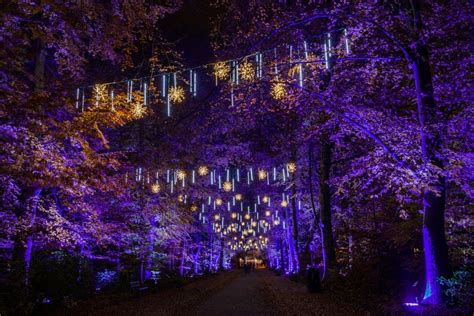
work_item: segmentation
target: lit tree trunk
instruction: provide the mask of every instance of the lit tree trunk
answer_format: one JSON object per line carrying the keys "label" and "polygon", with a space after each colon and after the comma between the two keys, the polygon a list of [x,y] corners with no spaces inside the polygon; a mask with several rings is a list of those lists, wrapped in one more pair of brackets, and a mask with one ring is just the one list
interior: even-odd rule
{"label": "lit tree trunk", "polygon": [[280,265],[279,270],[285,271],[285,258],[284,243],[282,239],[279,240],[280,259]]}
{"label": "lit tree trunk", "polygon": [[[429,304],[440,304],[442,300],[440,286],[437,280],[440,276],[447,276],[450,272],[449,261],[444,226],[445,200],[445,179],[441,175],[434,178],[430,184],[431,188],[423,192],[423,242],[424,248],[426,284],[423,302]],[[439,136],[429,128],[429,123],[434,121],[436,113],[436,105],[434,97],[428,49],[420,37],[415,44],[415,55],[411,64],[416,88],[417,106],[420,129],[422,156],[425,165],[432,164],[443,170],[443,162],[437,155]],[[411,3],[414,14],[414,25],[416,34],[420,34],[423,28],[420,10],[418,1],[413,0]]]}
{"label": "lit tree trunk", "polygon": [[31,212],[29,220],[28,229],[27,235],[25,239],[24,244],[20,245],[20,253],[19,262],[23,262],[23,273],[21,273],[22,277],[22,281],[25,287],[28,287],[29,283],[29,278],[31,259],[33,250],[34,242],[34,238],[33,231],[36,220],[36,216],[38,204],[42,190],[43,189],[37,188],[32,195],[27,201],[31,203]]}
{"label": "lit tree trunk", "polygon": [[[300,271],[300,267],[299,265],[301,261],[299,248],[298,241],[298,211],[296,201],[296,171],[293,175],[292,198],[291,197],[292,211],[292,221],[293,225],[292,229],[294,245],[295,257],[296,262],[295,271]],[[292,155],[292,159],[296,164],[296,157],[297,159],[296,150]]]}
{"label": "lit tree trunk", "polygon": [[294,242],[290,226],[290,222],[288,214],[288,207],[285,207],[283,211],[284,216],[284,220],[286,227],[285,232],[286,230],[286,236],[288,248],[288,272],[293,273],[297,271],[297,267],[298,263],[295,250]]}
{"label": "lit tree trunk", "polygon": [[187,240],[183,241],[182,252],[181,256],[180,269],[180,276],[183,277],[184,277],[184,267],[185,263],[186,249],[186,241]]}
{"label": "lit tree trunk", "polygon": [[323,275],[323,279],[326,275],[326,271],[329,269],[334,269],[336,265],[336,260],[335,247],[332,228],[330,197],[329,177],[331,165],[331,145],[329,141],[326,137],[323,137],[321,141],[320,156],[320,163],[318,173],[319,194],[320,216],[320,222],[319,224],[321,232],[323,251],[324,268]]}
{"label": "lit tree trunk", "polygon": [[221,244],[220,255],[220,259],[219,266],[222,271],[224,268],[224,240],[225,239],[221,238]]}
{"label": "lit tree trunk", "polygon": [[194,274],[198,274],[199,265],[198,258],[199,260],[199,255],[202,247],[200,242],[199,241],[198,246],[194,255]]}

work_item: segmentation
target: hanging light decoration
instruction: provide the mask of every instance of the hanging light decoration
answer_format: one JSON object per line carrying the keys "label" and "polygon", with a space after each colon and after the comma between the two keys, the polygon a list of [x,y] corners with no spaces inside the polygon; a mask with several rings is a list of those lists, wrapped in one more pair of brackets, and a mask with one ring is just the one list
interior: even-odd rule
{"label": "hanging light decoration", "polygon": [[183,88],[179,86],[175,86],[177,87],[170,87],[168,92],[170,101],[173,103],[180,103],[184,101],[185,97],[185,92]]}
{"label": "hanging light decoration", "polygon": [[198,206],[194,204],[192,205],[191,205],[190,209],[192,212],[196,212],[198,210]]}
{"label": "hanging light decoration", "polygon": [[235,213],[232,213],[231,217],[234,219],[237,218],[237,213],[233,212]]}
{"label": "hanging light decoration", "polygon": [[214,218],[216,221],[220,219],[220,215],[219,214],[215,214],[214,217]]}
{"label": "hanging light decoration", "polygon": [[247,220],[251,219],[250,218],[250,214],[246,213],[248,214],[245,214],[244,218]]}
{"label": "hanging light decoration", "polygon": [[242,200],[242,194],[239,193],[235,195],[235,199],[238,201]]}
{"label": "hanging light decoration", "polygon": [[281,223],[280,222],[277,218],[274,222],[274,225],[277,226]]}
{"label": "hanging light decoration", "polygon": [[224,191],[228,192],[232,190],[232,183],[228,181],[226,181],[222,184],[224,185],[222,186]]}
{"label": "hanging light decoration", "polygon": [[184,196],[183,195],[179,195],[178,197],[178,201],[181,203],[185,202],[184,201]]}
{"label": "hanging light decoration", "polygon": [[208,167],[203,165],[204,166],[200,166],[198,169],[198,174],[201,176],[205,176],[207,175],[209,171]]}
{"label": "hanging light decoration", "polygon": [[281,203],[282,208],[283,207],[287,207],[288,206],[288,202],[285,200],[284,199]]}
{"label": "hanging light decoration", "polygon": [[283,82],[274,82],[272,85],[271,92],[271,96],[276,100],[280,100],[284,98],[287,94],[286,88]]}
{"label": "hanging light decoration", "polygon": [[243,79],[247,81],[250,81],[254,79],[255,75],[255,71],[252,64],[250,62],[246,61],[245,62],[241,64],[239,68],[240,76]]}
{"label": "hanging light decoration", "polygon": [[97,106],[99,102],[101,102],[105,101],[108,95],[107,90],[107,86],[104,84],[95,84],[93,88],[93,94],[96,101],[96,104]]}
{"label": "hanging light decoration", "polygon": [[215,201],[216,205],[220,206],[221,205],[223,204],[223,200],[221,198],[217,198]]}
{"label": "hanging light decoration", "polygon": [[258,170],[258,176],[259,180],[265,180],[267,175],[266,171],[262,169]]}
{"label": "hanging light decoration", "polygon": [[135,103],[133,106],[132,112],[135,118],[138,119],[142,118],[145,115],[146,111],[146,107],[141,103],[143,102],[135,102]]}
{"label": "hanging light decoration", "polygon": [[267,196],[263,196],[262,200],[264,204],[265,203],[268,203],[269,199],[269,197]]}
{"label": "hanging light decoration", "polygon": [[268,209],[265,213],[265,217],[266,215],[267,217],[271,215],[271,213]]}
{"label": "hanging light decoration", "polygon": [[185,179],[186,175],[186,172],[182,170],[178,170],[177,169],[176,174],[178,180],[182,180]]}
{"label": "hanging light decoration", "polygon": [[289,173],[294,173],[296,170],[296,164],[293,162],[289,162],[287,165],[287,169]]}
{"label": "hanging light decoration", "polygon": [[226,62],[219,62],[215,64],[214,65],[214,73],[216,80],[216,84],[217,82],[217,80],[224,80],[228,78],[230,73],[230,67],[228,63]]}
{"label": "hanging light decoration", "polygon": [[152,183],[151,189],[152,193],[156,194],[159,193],[161,188],[159,184],[157,183],[153,184]]}

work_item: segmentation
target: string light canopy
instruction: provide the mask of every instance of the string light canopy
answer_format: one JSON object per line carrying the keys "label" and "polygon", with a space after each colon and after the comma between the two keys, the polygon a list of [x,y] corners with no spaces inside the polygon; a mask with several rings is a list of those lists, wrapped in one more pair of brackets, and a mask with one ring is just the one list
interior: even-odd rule
{"label": "string light canopy", "polygon": [[[330,58],[350,59],[349,32],[343,28],[315,36],[308,41],[289,45],[285,43],[264,51],[258,51],[235,59],[220,61],[185,69],[178,69],[170,73],[162,73],[135,79],[84,86],[75,90],[76,109],[83,111],[92,105],[107,101],[112,103],[111,110],[114,110],[113,101],[115,96],[122,91],[126,91],[126,99],[128,103],[138,100],[140,104],[134,104],[133,112],[136,119],[142,118],[147,112],[143,108],[149,108],[149,103],[154,98],[159,97],[166,106],[166,115],[170,117],[172,104],[181,103],[186,99],[186,91],[188,91],[191,97],[196,97],[198,89],[198,71],[209,73],[208,69],[210,68],[216,84],[220,81],[227,82],[231,88],[231,106],[234,106],[234,89],[243,80],[248,82],[269,76],[272,82],[270,94],[275,100],[281,100],[286,97],[291,82],[295,77],[299,88],[303,87],[305,80],[305,69],[309,64],[324,65],[320,71],[329,70]],[[285,82],[279,68],[289,64],[288,82]],[[178,76],[182,82],[187,77],[186,83],[190,88],[185,90],[182,86],[177,85]],[[339,42],[331,41],[331,34],[341,34]],[[91,98],[85,97],[89,89],[93,90]],[[277,49],[284,53],[276,54]],[[126,88],[121,86],[125,82]]]}

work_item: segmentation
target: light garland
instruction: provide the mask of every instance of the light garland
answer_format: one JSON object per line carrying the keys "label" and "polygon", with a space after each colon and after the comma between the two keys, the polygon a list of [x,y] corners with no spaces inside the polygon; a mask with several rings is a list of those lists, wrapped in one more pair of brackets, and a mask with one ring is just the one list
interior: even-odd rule
{"label": "light garland", "polygon": [[235,199],[238,201],[241,201],[242,199],[242,194],[239,193],[235,195]]}
{"label": "light garland", "polygon": [[268,196],[264,196],[262,199],[263,203],[268,203],[269,201],[269,197]]}
{"label": "light garland", "polygon": [[216,205],[220,206],[221,205],[223,204],[223,200],[219,198],[218,197],[215,201]]}
{"label": "light garland", "polygon": [[[155,94],[150,94],[151,83],[155,81],[155,78],[160,78],[161,84],[160,94],[166,104],[166,110],[167,116],[171,116],[171,103],[179,103],[185,100],[185,89],[177,86],[177,75],[189,72],[189,89],[186,90],[192,97],[196,97],[197,85],[197,72],[201,69],[207,69],[212,68],[217,85],[219,80],[231,81],[231,103],[233,104],[233,96],[234,90],[239,84],[239,79],[250,81],[256,78],[263,78],[264,73],[274,76],[274,79],[278,80],[279,74],[278,64],[289,63],[290,67],[290,77],[297,79],[298,87],[303,87],[304,78],[303,65],[308,62],[319,64],[329,70],[337,44],[334,39],[341,40],[341,52],[346,56],[351,55],[348,30],[342,28],[322,35],[318,41],[322,46],[321,52],[310,49],[311,43],[304,41],[299,45],[283,44],[264,51],[254,52],[246,56],[224,61],[202,65],[176,71],[172,73],[164,73],[133,79],[85,86],[75,89],[74,93],[77,109],[83,112],[87,106],[85,99],[86,90],[92,86],[92,105],[97,105],[111,97],[112,101],[111,111],[114,109],[113,99],[117,94],[113,92],[109,95],[108,91],[119,91],[117,84],[126,84],[126,99],[129,104],[138,96],[146,108]],[[270,95],[277,100],[282,100],[288,93],[284,84],[274,82],[271,88]],[[275,69],[266,73],[263,58],[274,54],[274,59],[270,67]],[[142,118],[145,113],[144,108],[137,105],[133,110],[133,114],[136,119]],[[277,48],[290,46],[289,54],[277,54]],[[320,53],[322,54],[320,61],[313,57]],[[137,82],[141,83],[140,88],[134,87]],[[341,33],[341,36],[331,36],[337,32]],[[248,61],[250,57],[255,58],[253,62]],[[311,47],[317,47],[314,43]],[[134,94],[134,90],[140,93]],[[297,73],[298,78],[294,78]],[[172,83],[169,82],[172,77]]]}
{"label": "light garland", "polygon": [[265,180],[267,176],[267,174],[265,170],[261,169],[259,170],[258,171],[258,176],[259,180]]}
{"label": "light garland", "polygon": [[284,199],[281,203],[282,208],[283,207],[287,207],[288,206],[288,202],[285,200]]}

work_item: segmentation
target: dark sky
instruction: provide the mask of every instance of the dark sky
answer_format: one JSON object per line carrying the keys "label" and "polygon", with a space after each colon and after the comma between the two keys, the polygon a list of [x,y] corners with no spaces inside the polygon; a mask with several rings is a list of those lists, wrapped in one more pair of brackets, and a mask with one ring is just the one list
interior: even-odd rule
{"label": "dark sky", "polygon": [[210,8],[208,1],[196,0],[185,0],[182,9],[162,21],[162,28],[168,38],[176,43],[178,48],[182,51],[186,66],[194,66],[212,61],[212,51],[209,44],[210,22],[215,10]]}

